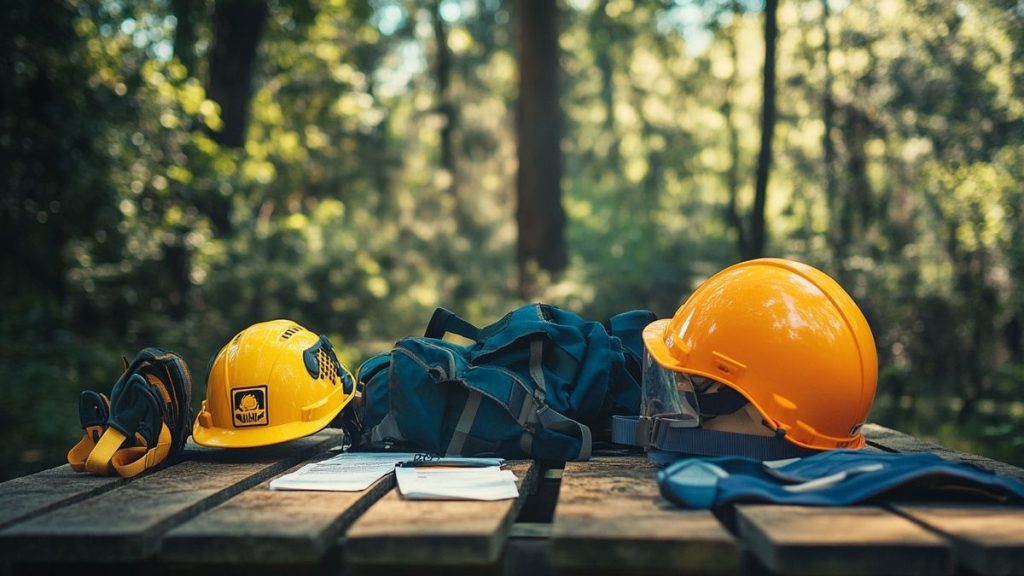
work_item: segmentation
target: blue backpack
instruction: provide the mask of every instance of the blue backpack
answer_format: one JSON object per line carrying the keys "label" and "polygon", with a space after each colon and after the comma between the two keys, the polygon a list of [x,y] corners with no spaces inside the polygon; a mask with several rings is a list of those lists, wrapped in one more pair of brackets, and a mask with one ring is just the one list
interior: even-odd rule
{"label": "blue backpack", "polygon": [[[638,310],[615,315],[606,326],[553,306],[534,303],[514,310],[497,322],[479,329],[446,309],[437,308],[423,337],[408,337],[397,342],[391,352],[370,358],[359,368],[357,376],[364,398],[359,418],[364,432],[356,447],[371,449],[413,449],[451,456],[492,456],[557,460],[589,459],[595,429],[598,439],[607,438],[611,415],[636,415],[640,402],[642,328],[656,318],[650,311]],[[466,346],[442,340],[445,333],[459,334],[473,342]]]}

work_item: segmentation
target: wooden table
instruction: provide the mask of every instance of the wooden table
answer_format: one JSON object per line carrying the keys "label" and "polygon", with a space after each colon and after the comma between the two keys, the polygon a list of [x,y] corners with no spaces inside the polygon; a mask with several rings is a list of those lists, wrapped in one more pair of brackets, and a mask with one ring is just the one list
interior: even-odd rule
{"label": "wooden table", "polygon": [[[77,573],[140,574],[210,573],[215,574],[459,574],[789,574],[804,575],[949,574],[1024,575],[1024,508],[974,503],[895,502],[844,508],[744,505],[715,513],[676,509],[658,496],[654,469],[641,454],[610,453],[558,469],[527,461],[509,463],[520,485],[520,499],[495,502],[403,501],[390,474],[363,492],[270,492],[268,481],[326,453],[342,441],[338,432],[327,431],[286,445],[241,451],[209,450],[190,445],[186,462],[129,481],[78,474],[64,466],[0,484],[0,575]],[[872,449],[894,452],[930,451],[1024,480],[1023,469],[977,456],[958,453],[873,424],[865,431]]]}

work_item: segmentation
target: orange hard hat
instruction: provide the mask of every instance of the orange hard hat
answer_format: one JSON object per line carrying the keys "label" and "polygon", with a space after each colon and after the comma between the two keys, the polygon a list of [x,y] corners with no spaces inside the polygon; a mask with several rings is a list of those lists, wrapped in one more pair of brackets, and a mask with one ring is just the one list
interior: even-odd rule
{"label": "orange hard hat", "polygon": [[671,319],[657,320],[646,327],[643,334],[646,348],[657,364],[669,370],[713,379],[735,390],[760,412],[768,425],[785,434],[783,438],[798,446],[811,449],[859,448],[865,444],[860,430],[874,401],[877,378],[877,352],[870,327],[858,306],[836,281],[816,268],[792,260],[764,258],[738,263],[712,276],[691,295]]}

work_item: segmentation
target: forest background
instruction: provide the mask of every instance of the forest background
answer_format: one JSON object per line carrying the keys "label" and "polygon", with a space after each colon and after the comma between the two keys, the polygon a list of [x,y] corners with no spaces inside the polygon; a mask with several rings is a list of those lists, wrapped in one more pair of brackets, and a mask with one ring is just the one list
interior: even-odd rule
{"label": "forest background", "polygon": [[760,254],[794,258],[820,267],[839,280],[863,308],[875,333],[880,359],[880,384],[872,421],[1024,465],[1024,3],[1020,0],[674,0],[53,0],[10,0],[0,12],[0,334],[0,479],[59,464],[78,435],[77,391],[110,389],[123,356],[153,343],[182,353],[192,367],[197,401],[203,397],[207,360],[237,331],[254,322],[284,316],[330,336],[350,367],[405,335],[421,333],[434,307],[442,305],[484,324],[524,301],[544,300],[598,318],[641,306],[667,317],[704,278],[731,263]]}

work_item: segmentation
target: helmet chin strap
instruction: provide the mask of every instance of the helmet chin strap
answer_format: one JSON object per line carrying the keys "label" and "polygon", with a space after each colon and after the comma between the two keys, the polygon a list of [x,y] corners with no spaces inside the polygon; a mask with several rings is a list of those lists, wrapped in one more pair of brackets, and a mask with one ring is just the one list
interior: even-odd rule
{"label": "helmet chin strap", "polygon": [[670,460],[690,456],[741,456],[764,460],[775,460],[807,456],[818,452],[795,445],[787,440],[782,429],[774,430],[764,422],[762,415],[749,403],[732,413],[702,420],[700,427],[694,427],[691,419],[673,419],[670,414],[651,417],[633,417],[613,416],[612,442],[645,447],[651,456],[658,455],[651,460],[662,465]]}

